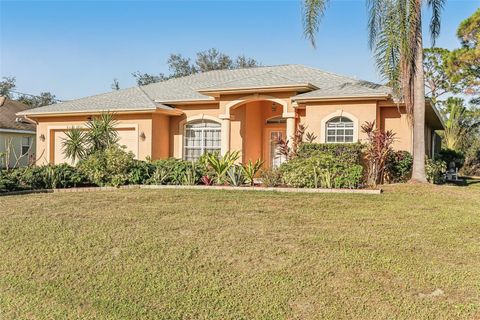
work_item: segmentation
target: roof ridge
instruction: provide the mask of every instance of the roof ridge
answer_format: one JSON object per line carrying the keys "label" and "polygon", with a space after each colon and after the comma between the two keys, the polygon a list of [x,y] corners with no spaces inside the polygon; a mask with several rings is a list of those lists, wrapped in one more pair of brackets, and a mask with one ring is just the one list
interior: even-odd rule
{"label": "roof ridge", "polygon": [[[268,70],[270,71],[265,71],[265,72],[253,75],[250,75],[239,78],[226,81],[220,82],[214,85],[209,86],[201,89],[199,90],[202,90],[218,86],[219,85],[226,84],[239,81],[253,77],[261,75],[264,75],[269,73],[273,73],[273,70]],[[199,91],[198,89],[196,90],[190,87],[192,90]],[[241,69],[236,69],[239,70]]]}

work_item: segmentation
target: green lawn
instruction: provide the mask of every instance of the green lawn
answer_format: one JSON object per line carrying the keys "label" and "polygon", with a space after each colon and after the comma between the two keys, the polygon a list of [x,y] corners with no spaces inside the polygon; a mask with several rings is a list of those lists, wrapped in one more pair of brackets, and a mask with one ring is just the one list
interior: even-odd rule
{"label": "green lawn", "polygon": [[126,319],[148,318],[154,319],[480,319],[480,182],[466,187],[407,185],[388,186],[383,195],[313,194],[296,194],[202,190],[125,190],[84,193],[40,194],[0,197],[0,318],[59,319],[89,318]]}

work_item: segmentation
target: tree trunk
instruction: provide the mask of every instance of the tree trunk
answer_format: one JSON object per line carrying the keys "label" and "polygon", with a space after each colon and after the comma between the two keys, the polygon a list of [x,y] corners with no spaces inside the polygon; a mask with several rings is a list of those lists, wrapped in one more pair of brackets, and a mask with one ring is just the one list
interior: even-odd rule
{"label": "tree trunk", "polygon": [[413,120],[413,165],[411,182],[417,182],[426,183],[427,181],[425,173],[425,88],[423,62],[423,45],[421,29],[418,34],[419,38],[417,43],[416,60],[416,70],[414,80],[414,97]]}

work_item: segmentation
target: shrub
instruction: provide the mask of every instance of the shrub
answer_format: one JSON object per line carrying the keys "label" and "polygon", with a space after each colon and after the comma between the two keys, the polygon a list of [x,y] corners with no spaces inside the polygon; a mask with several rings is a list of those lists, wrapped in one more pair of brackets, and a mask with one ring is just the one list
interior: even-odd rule
{"label": "shrub", "polygon": [[390,153],[387,159],[386,166],[386,174],[388,182],[406,182],[410,177],[413,164],[413,156],[407,151],[396,151]]}
{"label": "shrub", "polygon": [[131,169],[135,166],[133,153],[124,151],[122,148],[112,145],[103,150],[97,151],[87,156],[84,160],[80,161],[77,167],[80,173],[84,174],[89,181],[99,186],[120,186],[128,183],[130,178],[129,174]]}
{"label": "shrub", "polygon": [[438,153],[436,158],[445,162],[447,166],[447,168],[450,167],[451,163],[454,163],[455,167],[459,169],[463,167],[465,160],[465,156],[460,152],[450,149],[441,149]]}
{"label": "shrub", "polygon": [[13,173],[17,170],[1,170],[0,173],[0,192],[8,192],[12,191],[19,190],[19,186],[17,176]]}
{"label": "shrub", "polygon": [[0,175],[0,190],[4,192],[18,190],[41,189],[66,188],[74,187],[78,185],[86,182],[85,177],[78,172],[75,168],[67,164],[61,164],[59,165],[50,165],[34,167],[27,167],[10,170],[4,170]]}
{"label": "shrub", "polygon": [[318,152],[315,156],[311,156],[307,158],[297,157],[285,162],[280,166],[280,170],[283,180],[287,185],[295,187],[321,188],[357,188],[361,182],[363,174],[363,167],[359,164],[352,164],[347,161],[343,161],[337,158],[331,153],[322,153]]}
{"label": "shrub", "polygon": [[155,167],[151,162],[142,161],[138,160],[133,160],[128,176],[128,183],[131,184],[146,184],[149,180],[153,174]]}
{"label": "shrub", "polygon": [[151,184],[168,185],[180,185],[184,183],[186,168],[189,163],[175,158],[168,158],[170,159],[157,160],[152,162],[153,170],[151,175],[147,182],[147,183]]}
{"label": "shrub", "polygon": [[298,157],[305,158],[326,154],[330,154],[336,158],[340,161],[346,164],[361,164],[362,150],[363,146],[359,143],[334,144],[308,143],[302,143],[299,148],[298,153]]}
{"label": "shrub", "polygon": [[270,168],[268,169],[262,169],[260,172],[260,177],[262,181],[263,186],[268,187],[275,187],[281,184],[282,182],[282,176],[280,170],[277,168]]}
{"label": "shrub", "polygon": [[425,168],[427,179],[430,183],[439,184],[444,183],[445,181],[445,173],[447,169],[447,167],[446,163],[442,160],[437,160],[427,159],[426,162]]}

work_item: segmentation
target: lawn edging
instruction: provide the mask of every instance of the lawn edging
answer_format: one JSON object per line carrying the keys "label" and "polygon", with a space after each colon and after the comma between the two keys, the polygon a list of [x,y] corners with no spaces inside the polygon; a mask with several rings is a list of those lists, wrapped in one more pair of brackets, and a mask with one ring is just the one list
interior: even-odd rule
{"label": "lawn edging", "polygon": [[19,195],[37,193],[70,193],[83,192],[106,191],[110,191],[122,189],[152,189],[187,190],[214,190],[237,191],[256,191],[273,192],[296,193],[331,193],[364,194],[381,194],[383,189],[334,189],[312,188],[301,188],[279,187],[243,187],[221,186],[189,185],[123,185],[125,186],[113,187],[84,187],[72,188],[52,189],[30,190],[14,191],[12,192],[0,193],[1,196]]}

